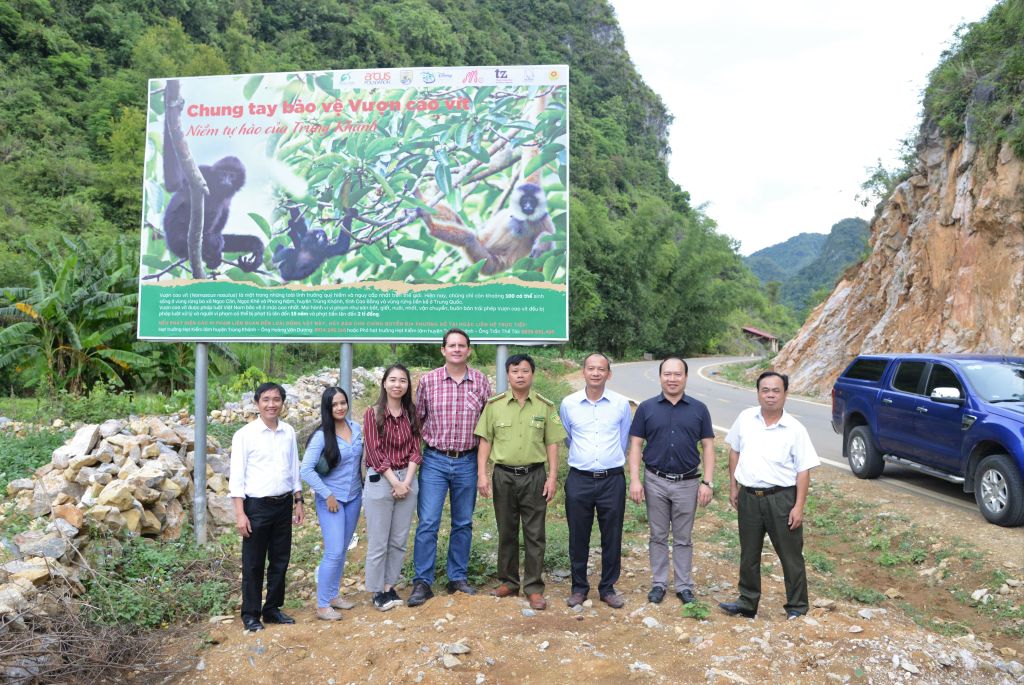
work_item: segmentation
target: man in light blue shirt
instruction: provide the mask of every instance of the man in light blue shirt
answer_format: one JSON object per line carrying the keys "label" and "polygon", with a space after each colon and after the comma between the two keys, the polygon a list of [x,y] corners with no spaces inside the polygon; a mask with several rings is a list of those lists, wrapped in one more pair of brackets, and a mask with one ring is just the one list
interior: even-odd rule
{"label": "man in light blue shirt", "polygon": [[610,360],[603,353],[592,353],[584,361],[585,388],[566,397],[560,406],[560,417],[567,434],[569,472],[565,485],[572,591],[566,603],[573,608],[586,600],[590,588],[587,578],[587,563],[594,515],[596,511],[601,536],[602,560],[599,594],[601,600],[613,608],[621,608],[625,601],[613,589],[621,570],[621,544],[626,492],[624,468],[631,418],[629,402],[623,396],[606,389],[607,380],[611,377]]}

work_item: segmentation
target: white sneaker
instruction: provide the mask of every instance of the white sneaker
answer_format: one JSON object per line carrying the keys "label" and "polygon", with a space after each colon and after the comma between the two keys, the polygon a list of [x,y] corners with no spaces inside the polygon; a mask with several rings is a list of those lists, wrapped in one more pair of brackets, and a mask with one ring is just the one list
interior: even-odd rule
{"label": "white sneaker", "polygon": [[330,607],[324,607],[320,608],[317,608],[316,613],[318,620],[335,621],[342,619],[342,615],[334,609]]}

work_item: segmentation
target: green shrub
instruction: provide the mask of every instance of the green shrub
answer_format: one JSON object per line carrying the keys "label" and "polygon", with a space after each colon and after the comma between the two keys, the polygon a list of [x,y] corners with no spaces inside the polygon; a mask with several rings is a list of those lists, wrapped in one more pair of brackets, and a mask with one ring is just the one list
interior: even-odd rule
{"label": "green shrub", "polygon": [[63,444],[68,436],[68,431],[44,430],[18,437],[7,434],[0,435],[0,481],[5,489],[10,481],[31,476],[35,470],[50,461],[53,450]]}
{"label": "green shrub", "polygon": [[102,624],[114,624],[153,628],[183,621],[194,621],[210,615],[230,613],[237,588],[235,564],[226,564],[218,546],[197,547],[188,529],[178,541],[161,542],[142,538],[128,538],[120,547],[120,553],[96,555],[92,562],[96,575],[85,581],[86,592],[83,603],[92,620]]}

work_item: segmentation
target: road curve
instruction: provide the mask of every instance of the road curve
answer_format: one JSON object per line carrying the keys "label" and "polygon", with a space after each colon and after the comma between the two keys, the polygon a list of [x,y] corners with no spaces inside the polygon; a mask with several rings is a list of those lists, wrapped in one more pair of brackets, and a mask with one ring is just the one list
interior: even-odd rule
{"label": "road curve", "polygon": [[[716,431],[724,435],[742,410],[756,404],[756,394],[753,389],[737,386],[719,379],[714,367],[751,359],[743,357],[703,357],[687,359],[689,370],[686,393],[704,402],[708,407]],[[878,484],[893,490],[927,498],[973,514],[979,521],[984,522],[972,494],[964,493],[961,487],[887,462],[884,476],[877,478]],[[823,464],[851,473],[846,459],[842,454],[842,439],[831,428],[831,405],[791,395],[787,401],[786,409],[804,424]],[[613,375],[608,384],[610,388],[637,402],[657,394],[660,390],[658,379],[658,360],[613,364]]]}

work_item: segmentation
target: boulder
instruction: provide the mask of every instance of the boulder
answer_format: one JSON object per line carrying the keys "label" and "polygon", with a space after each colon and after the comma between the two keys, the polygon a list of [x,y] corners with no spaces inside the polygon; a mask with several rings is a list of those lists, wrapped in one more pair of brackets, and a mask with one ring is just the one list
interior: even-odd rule
{"label": "boulder", "polygon": [[16,479],[9,482],[7,486],[7,492],[9,496],[13,497],[19,492],[28,490],[29,492],[35,488],[35,482],[30,478],[23,478],[21,479]]}
{"label": "boulder", "polygon": [[99,425],[99,435],[103,438],[108,438],[113,435],[120,433],[124,429],[125,423],[123,420],[115,419],[110,419]]}
{"label": "boulder", "polygon": [[58,533],[45,534],[38,531],[27,531],[14,537],[14,541],[18,546],[19,552],[26,557],[47,557],[58,559],[64,556],[70,547],[68,541]]}
{"label": "boulder", "polygon": [[162,527],[161,522],[153,512],[149,510],[145,510],[143,513],[141,528],[142,535],[159,535]]}
{"label": "boulder", "polygon": [[0,566],[0,570],[8,574],[10,580],[23,579],[37,587],[46,583],[51,578],[51,564],[47,559],[39,557],[32,557],[27,559],[8,562]]}
{"label": "boulder", "polygon": [[66,504],[63,504],[52,507],[51,514],[54,519],[61,519],[66,521],[79,530],[82,528],[84,521],[84,515],[82,510],[74,506]]}
{"label": "boulder", "polygon": [[122,512],[125,522],[125,526],[131,533],[140,534],[142,528],[143,510],[134,507]]}
{"label": "boulder", "polygon": [[209,519],[212,525],[221,526],[234,526],[236,521],[235,515],[233,498],[224,495],[212,494],[207,494],[207,510]]}
{"label": "boulder", "polygon": [[227,478],[223,475],[219,474],[215,474],[207,479],[207,488],[219,495],[227,495],[229,483]]}
{"label": "boulder", "polygon": [[105,505],[115,507],[121,511],[125,511],[131,508],[134,500],[132,490],[132,486],[127,482],[119,480],[115,480],[108,484],[98,496],[97,501],[98,505]]}
{"label": "boulder", "polygon": [[124,475],[124,467],[119,475],[120,478],[130,483],[133,487],[142,486],[150,488],[158,488],[168,475],[162,465],[157,461],[148,461],[143,464],[142,468],[128,474]]}
{"label": "boulder", "polygon": [[181,495],[182,489],[176,482],[170,479],[164,479],[160,485],[160,488],[163,494],[161,498],[166,501],[175,499]]}
{"label": "boulder", "polygon": [[166,503],[164,519],[164,525],[159,538],[166,540],[176,540],[180,538],[182,525],[185,521],[185,512],[183,507],[177,499],[173,499]]}
{"label": "boulder", "polygon": [[162,491],[142,485],[138,485],[131,490],[134,498],[145,505],[154,503],[159,499]]}
{"label": "boulder", "polygon": [[46,525],[44,530],[48,533],[56,533],[70,540],[78,536],[80,529],[76,527],[64,519],[56,518]]}
{"label": "boulder", "polygon": [[64,477],[67,481],[75,482],[79,473],[82,468],[94,466],[99,463],[99,458],[95,455],[89,454],[72,457],[63,471]]}
{"label": "boulder", "polygon": [[89,424],[78,429],[73,437],[62,446],[53,451],[50,462],[59,468],[65,468],[73,457],[88,454],[96,444],[99,437],[99,425]]}
{"label": "boulder", "polygon": [[29,582],[23,580],[6,583],[0,586],[0,617],[7,615],[19,615],[29,608],[31,596],[35,593],[33,585]]}
{"label": "boulder", "polygon": [[85,511],[85,517],[93,522],[98,526],[112,532],[117,532],[123,529],[126,525],[125,519],[121,512],[118,508],[100,504],[98,504]]}

